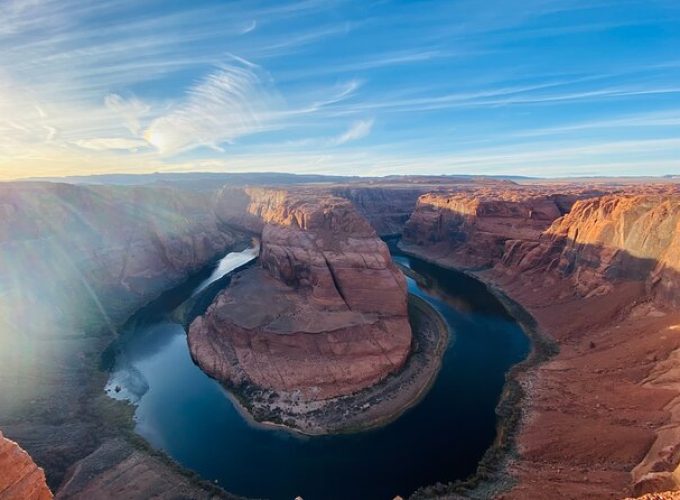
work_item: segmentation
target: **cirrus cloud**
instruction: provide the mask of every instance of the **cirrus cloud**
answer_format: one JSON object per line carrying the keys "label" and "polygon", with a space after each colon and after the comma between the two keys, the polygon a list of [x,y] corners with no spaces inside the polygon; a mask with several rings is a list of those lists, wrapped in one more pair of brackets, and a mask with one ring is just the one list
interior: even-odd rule
{"label": "cirrus cloud", "polygon": [[148,143],[140,139],[121,138],[113,137],[111,138],[104,138],[84,139],[73,142],[79,147],[96,151],[119,150],[137,151],[148,146]]}
{"label": "cirrus cloud", "polygon": [[370,119],[366,120],[360,120],[355,122],[342,134],[334,140],[334,145],[340,145],[363,138],[369,135],[372,129],[374,123],[374,119]]}
{"label": "cirrus cloud", "polygon": [[197,83],[187,91],[184,101],[153,121],[144,133],[144,138],[162,154],[174,154],[200,146],[207,146],[218,150],[221,143],[230,142],[238,137],[253,133],[263,129],[266,123],[272,119],[277,100],[273,91],[268,88],[258,67],[243,60],[237,60],[238,64],[222,67]]}

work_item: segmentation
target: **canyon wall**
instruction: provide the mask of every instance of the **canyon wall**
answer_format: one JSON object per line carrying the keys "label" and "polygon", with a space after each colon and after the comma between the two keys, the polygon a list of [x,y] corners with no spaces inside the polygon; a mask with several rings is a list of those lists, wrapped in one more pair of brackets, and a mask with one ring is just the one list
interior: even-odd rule
{"label": "canyon wall", "polygon": [[332,188],[330,192],[334,195],[347,199],[352,202],[356,209],[374,228],[380,236],[385,236],[401,234],[405,224],[414,210],[419,197],[427,192],[438,189],[434,186],[397,186],[345,186]]}
{"label": "canyon wall", "polygon": [[52,184],[20,183],[0,185],[0,281],[8,285],[3,300],[3,314],[22,313],[36,321],[35,312],[40,309],[47,309],[58,315],[48,319],[70,327],[89,320],[88,309],[115,322],[126,316],[141,302],[178,282],[219,255],[236,241],[234,235],[219,228],[210,198],[203,195],[162,188],[130,188]]}
{"label": "canyon wall", "polygon": [[502,263],[510,272],[552,272],[572,280],[575,292],[582,296],[608,293],[621,281],[642,282],[657,304],[676,308],[680,303],[680,281],[677,276],[680,269],[680,195],[631,195],[609,195],[575,203],[571,212],[558,220],[537,239],[533,241],[514,239],[507,241]]}
{"label": "canyon wall", "polygon": [[501,191],[486,189],[461,192],[429,193],[419,197],[415,211],[404,227],[403,243],[426,247],[427,251],[456,261],[457,267],[474,268],[493,266],[503,255],[506,241],[511,240],[535,241],[550,224],[568,210],[577,196],[547,194],[525,189],[506,189]]}
{"label": "canyon wall", "polygon": [[125,411],[106,397],[102,390],[107,374],[99,369],[102,352],[117,334],[117,328],[134,310],[225,253],[242,235],[224,228],[214,213],[215,198],[206,194],[159,187],[77,186],[58,184],[22,182],[0,184],[0,376],[0,427],[6,435],[20,443],[46,471],[49,484],[56,490],[70,465],[93,451],[116,430],[109,428],[104,419]]}
{"label": "canyon wall", "polygon": [[387,248],[348,200],[308,190],[276,190],[248,189],[239,194],[226,190],[218,212],[224,223],[261,232],[260,267],[244,271],[233,278],[231,286],[220,294],[204,316],[196,319],[189,330],[190,347],[195,360],[209,374],[232,385],[245,383],[285,392],[295,391],[305,400],[325,399],[349,393],[374,384],[403,365],[410,350],[411,334],[407,316],[405,279],[392,262]]}
{"label": "canyon wall", "polygon": [[441,264],[470,270],[486,283],[520,303],[537,319],[537,331],[553,339],[560,348],[557,356],[521,374],[518,379],[526,393],[518,445],[519,454],[509,469],[520,481],[501,498],[549,497],[556,491],[567,497],[610,498],[679,488],[677,442],[680,430],[680,391],[677,386],[680,318],[677,308],[680,291],[680,267],[678,263],[680,196],[673,186],[631,186],[622,191],[619,186],[609,190],[616,194],[601,194],[559,186],[539,188],[543,193],[502,193],[467,196],[424,195],[406,226],[403,243],[404,249]]}

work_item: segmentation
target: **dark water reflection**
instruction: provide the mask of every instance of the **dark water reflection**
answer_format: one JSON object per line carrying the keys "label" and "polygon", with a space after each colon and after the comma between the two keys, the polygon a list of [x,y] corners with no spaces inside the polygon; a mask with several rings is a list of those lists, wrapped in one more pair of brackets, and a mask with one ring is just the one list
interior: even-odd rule
{"label": "dark water reflection", "polygon": [[[436,382],[422,402],[385,428],[354,435],[304,438],[285,432],[252,427],[242,418],[221,386],[203,374],[191,361],[183,327],[170,319],[177,300],[161,300],[136,314],[116,349],[116,359],[108,389],[115,397],[126,397],[136,402],[136,431],[156,447],[164,450],[177,461],[209,480],[216,480],[227,490],[244,496],[291,499],[300,494],[304,499],[390,499],[397,495],[407,496],[420,486],[463,478],[474,472],[478,462],[495,437],[495,410],[507,370],[525,357],[529,349],[528,340],[520,328],[481,284],[461,274],[441,269],[395,252],[395,259],[425,277],[428,285],[418,285],[411,279],[407,280],[410,292],[424,298],[441,313],[454,331]],[[201,280],[175,291],[188,298]],[[112,391],[116,384],[122,388],[118,394]]]}

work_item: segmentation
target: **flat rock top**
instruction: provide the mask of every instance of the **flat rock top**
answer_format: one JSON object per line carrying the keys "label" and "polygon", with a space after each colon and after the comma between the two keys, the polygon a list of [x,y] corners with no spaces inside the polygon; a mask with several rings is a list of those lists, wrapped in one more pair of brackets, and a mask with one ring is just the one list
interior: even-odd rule
{"label": "flat rock top", "polygon": [[368,314],[352,311],[347,308],[336,310],[332,310],[317,304],[312,300],[304,297],[297,291],[287,286],[261,268],[252,268],[243,271],[234,277],[230,286],[218,299],[213,306],[217,321],[228,321],[247,329],[257,329],[268,332],[284,334],[300,332],[309,333],[327,332],[348,326],[374,323],[377,319],[376,315]]}

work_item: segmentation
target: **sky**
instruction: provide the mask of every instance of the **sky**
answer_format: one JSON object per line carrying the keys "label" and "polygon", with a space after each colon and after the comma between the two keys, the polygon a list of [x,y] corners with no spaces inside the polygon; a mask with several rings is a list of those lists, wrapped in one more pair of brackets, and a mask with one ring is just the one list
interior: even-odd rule
{"label": "sky", "polygon": [[571,176],[680,174],[680,3],[676,0],[518,0],[382,1],[304,0],[288,2],[230,1],[128,0],[88,2],[84,0],[0,0],[0,179],[123,172],[128,173],[199,171],[276,171],[346,175],[443,174]]}

